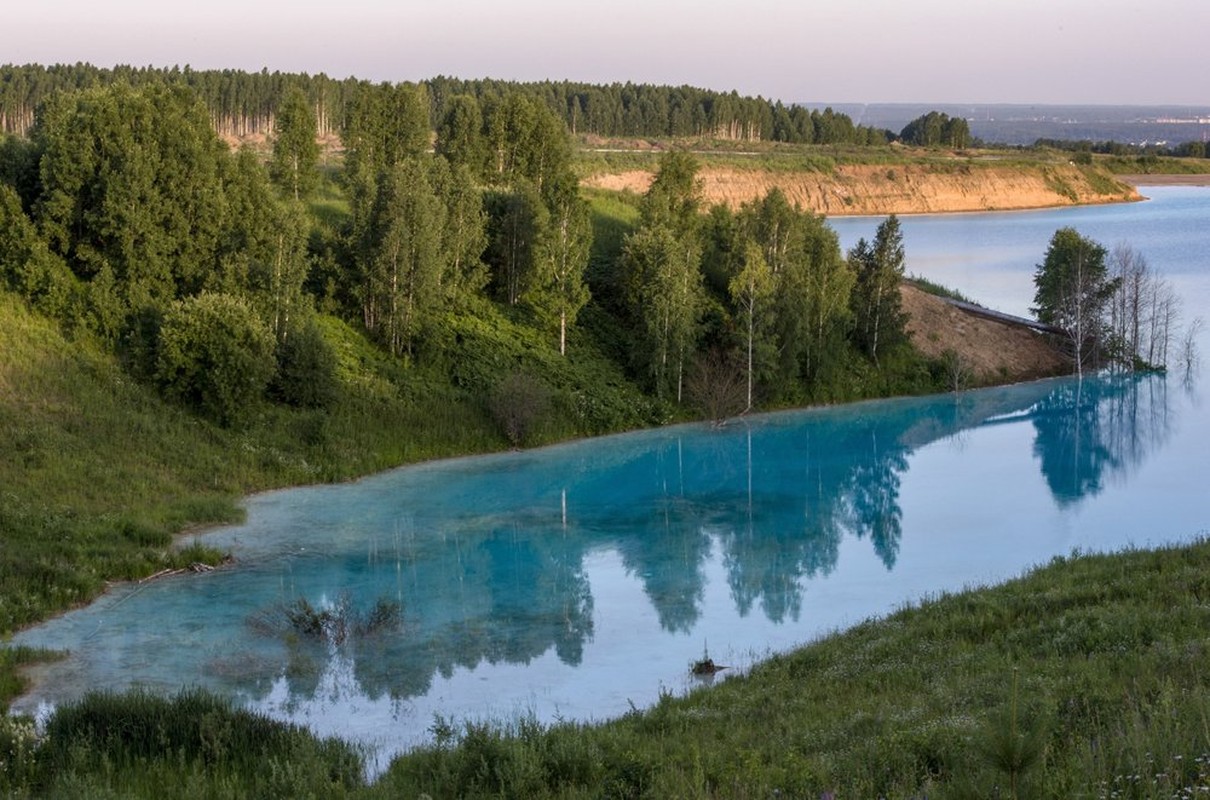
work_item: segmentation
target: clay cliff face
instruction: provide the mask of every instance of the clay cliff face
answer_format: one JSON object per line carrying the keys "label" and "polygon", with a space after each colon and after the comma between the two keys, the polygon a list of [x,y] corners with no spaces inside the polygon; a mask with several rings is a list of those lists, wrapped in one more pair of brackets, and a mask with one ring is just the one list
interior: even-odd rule
{"label": "clay cliff face", "polygon": [[[1132,186],[1071,164],[1025,165],[981,164],[950,164],[840,165],[830,172],[790,172],[703,165],[698,174],[706,204],[725,203],[733,208],[751,200],[758,199],[774,187],[781,189],[791,203],[827,216],[994,211],[1133,201],[1143,199]],[[654,174],[648,170],[593,175],[583,182],[586,186],[619,191],[645,192]]]}

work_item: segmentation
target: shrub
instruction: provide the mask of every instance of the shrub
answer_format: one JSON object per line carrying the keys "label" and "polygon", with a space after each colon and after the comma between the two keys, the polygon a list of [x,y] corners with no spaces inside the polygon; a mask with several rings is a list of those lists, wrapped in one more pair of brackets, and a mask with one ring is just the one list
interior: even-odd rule
{"label": "shrub", "polygon": [[513,446],[520,446],[528,437],[536,424],[547,412],[550,406],[549,390],[536,378],[526,373],[515,372],[502,379],[494,388],[489,402],[492,414],[499,424],[503,433]]}
{"label": "shrub", "polygon": [[273,337],[246,301],[233,296],[216,293],[205,293],[173,302],[164,316],[159,341],[156,378],[165,395],[190,407],[226,426],[232,425],[262,396],[275,367]]}
{"label": "shrub", "polygon": [[277,369],[270,388],[272,396],[289,405],[306,408],[328,408],[334,403],[338,395],[338,387],[336,377],[336,357],[334,351],[324,338],[322,329],[312,320],[299,329],[292,332],[276,346]]}
{"label": "shrub", "polygon": [[[250,711],[232,708],[227,702],[202,690],[187,690],[172,698],[161,698],[140,690],[122,694],[95,692],[56,710],[46,724],[44,743],[36,754],[47,785],[90,781],[93,795],[107,775],[116,796],[132,796],[121,787],[136,788],[147,771],[170,780],[188,781],[195,767],[201,767],[214,786],[240,785],[244,797],[296,796],[304,789],[316,796],[338,796],[363,784],[363,762],[353,747],[337,740],[319,740],[300,726],[280,722]],[[174,796],[182,786],[161,786],[164,796]],[[169,769],[155,770],[157,764]]]}

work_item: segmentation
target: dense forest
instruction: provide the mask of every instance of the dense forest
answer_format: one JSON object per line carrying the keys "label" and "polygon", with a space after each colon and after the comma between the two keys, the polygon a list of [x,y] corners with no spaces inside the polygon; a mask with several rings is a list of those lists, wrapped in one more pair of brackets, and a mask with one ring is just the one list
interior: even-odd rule
{"label": "dense forest", "polygon": [[[542,102],[572,133],[605,136],[684,137],[825,144],[884,144],[895,136],[889,131],[856,126],[847,115],[821,110],[686,86],[674,87],[626,83],[603,85],[566,82],[514,83],[488,79],[472,80],[438,77],[417,84],[425,89],[432,122],[444,118],[454,97],[471,96],[481,104],[495,102],[509,94],[522,93]],[[326,76],[226,70],[195,71],[188,67],[171,69],[123,66],[107,68],[80,65],[0,65],[0,132],[25,135],[33,125],[39,104],[60,92],[120,84],[135,86],[164,84],[188,86],[206,106],[215,130],[222,136],[239,137],[273,134],[277,106],[290,88],[303,91],[313,107],[319,136],[337,136],[358,93],[374,84],[353,78],[337,80]]]}
{"label": "dense forest", "polygon": [[[896,220],[887,220],[874,243],[844,254],[823,218],[790,206],[777,191],[736,211],[701,205],[694,158],[681,151],[665,154],[650,192],[608,226],[609,215],[584,200],[572,169],[571,143],[566,123],[530,90],[440,82],[441,102],[425,84],[347,86],[340,133],[345,153],[340,168],[319,169],[315,103],[301,86],[290,84],[265,118],[272,119],[271,153],[231,152],[216,135],[214,114],[187,81],[123,81],[118,70],[111,82],[47,94],[26,137],[8,136],[0,147],[0,280],[73,335],[94,337],[120,356],[132,376],[228,427],[264,396],[294,406],[322,407],[338,389],[328,345],[314,323],[318,311],[356,325],[401,365],[434,370],[470,393],[486,398],[513,372],[535,372],[522,356],[505,365],[467,326],[508,319],[570,363],[589,352],[605,355],[657,405],[656,417],[733,413],[756,407],[936,388],[938,375],[908,347],[895,287],[905,264]],[[577,431],[592,432],[652,421],[627,414],[582,420]],[[743,399],[708,397],[722,384],[712,370],[744,375]],[[561,389],[565,403],[576,390],[569,379]],[[530,390],[551,391],[549,374]],[[510,438],[525,438],[512,422]]]}

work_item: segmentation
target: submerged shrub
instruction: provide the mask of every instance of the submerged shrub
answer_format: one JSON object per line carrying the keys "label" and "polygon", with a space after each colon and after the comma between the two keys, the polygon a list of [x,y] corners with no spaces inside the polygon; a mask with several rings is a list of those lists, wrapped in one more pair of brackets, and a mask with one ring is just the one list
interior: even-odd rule
{"label": "submerged shrub", "polygon": [[402,607],[399,602],[383,597],[378,598],[372,607],[364,611],[357,609],[348,594],[343,594],[333,605],[316,607],[305,598],[299,598],[289,603],[280,603],[255,614],[248,619],[248,626],[259,635],[280,638],[295,636],[342,645],[351,637],[364,638],[400,630],[402,626]]}

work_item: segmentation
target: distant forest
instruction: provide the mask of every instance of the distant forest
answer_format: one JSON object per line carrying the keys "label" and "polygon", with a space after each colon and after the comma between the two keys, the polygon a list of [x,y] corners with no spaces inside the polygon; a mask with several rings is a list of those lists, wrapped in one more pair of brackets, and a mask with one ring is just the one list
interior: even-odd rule
{"label": "distant forest", "polygon": [[[1117,153],[1156,150],[1176,155],[1197,155],[1194,145],[1204,146],[1210,139],[1210,105],[1190,106],[986,104],[828,103],[835,112],[848,115],[859,125],[900,130],[912,120],[930,112],[940,112],[967,120],[972,137],[983,142],[1012,147],[1047,146],[1059,141],[1068,146],[1079,143],[1096,152]],[[801,103],[808,107],[820,107],[823,103]]]}
{"label": "distant forest", "polygon": [[[857,125],[846,114],[755,98],[685,86],[675,87],[627,83],[599,85],[561,81],[518,83],[486,79],[466,80],[440,76],[419,83],[426,89],[432,126],[445,116],[451,99],[466,94],[484,103],[518,91],[542,100],[574,133],[607,137],[701,137],[725,140],[825,144],[885,144],[897,137],[893,131]],[[161,83],[187,85],[207,105],[215,130],[222,136],[241,137],[272,134],[277,107],[288,89],[300,88],[313,104],[319,137],[338,135],[357,92],[373,83],[352,78],[338,80],[319,75],[221,70],[194,71],[188,67],[159,68],[122,66],[107,68],[80,65],[0,65],[0,133],[25,135],[33,124],[38,106],[57,92],[123,83],[136,87]]]}

